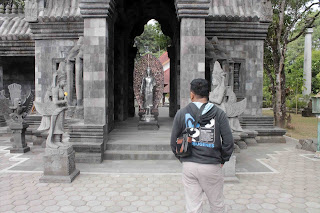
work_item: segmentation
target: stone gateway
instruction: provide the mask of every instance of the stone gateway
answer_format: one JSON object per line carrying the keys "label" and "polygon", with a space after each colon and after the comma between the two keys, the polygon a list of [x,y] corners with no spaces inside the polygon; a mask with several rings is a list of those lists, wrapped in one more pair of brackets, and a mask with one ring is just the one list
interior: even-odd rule
{"label": "stone gateway", "polygon": [[[3,74],[3,81],[0,85],[0,91],[10,84],[9,79],[14,77],[10,70],[20,70],[17,75],[27,78],[22,86],[35,89],[35,102],[44,102],[47,90],[51,87],[53,75],[58,69],[61,62],[66,63],[67,80],[68,104],[79,110],[78,122],[68,126],[71,144],[76,152],[76,162],[85,162],[98,163],[102,161],[106,146],[109,132],[113,130],[115,121],[123,121],[135,115],[134,94],[134,65],[137,49],[134,45],[134,38],[142,34],[145,24],[151,19],[156,19],[161,25],[162,31],[173,40],[171,46],[167,48],[170,61],[170,116],[173,117],[177,111],[189,102],[189,83],[196,78],[205,78],[211,82],[212,70],[210,66],[217,60],[223,69],[229,71],[228,83],[239,100],[246,98],[247,103],[244,115],[248,118],[240,121],[243,125],[247,121],[259,123],[262,117],[263,60],[264,41],[272,16],[271,0],[232,0],[226,1],[214,0],[61,0],[28,0],[23,14],[20,10],[10,10],[5,14],[4,10],[0,10],[0,68]],[[212,57],[208,57],[208,40],[211,44]],[[272,134],[279,136],[283,134],[273,130]],[[17,68],[20,64],[25,64],[22,70]],[[214,36],[219,40],[219,44],[215,44]],[[233,59],[231,63],[226,59]]]}

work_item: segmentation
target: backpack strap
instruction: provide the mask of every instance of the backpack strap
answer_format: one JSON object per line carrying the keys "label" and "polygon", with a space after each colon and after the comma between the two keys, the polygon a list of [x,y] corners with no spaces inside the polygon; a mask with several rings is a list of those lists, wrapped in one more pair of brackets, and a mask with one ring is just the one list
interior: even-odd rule
{"label": "backpack strap", "polygon": [[198,109],[198,113],[197,111],[195,121],[195,126],[198,124],[201,119],[202,113],[207,104],[208,103],[204,103],[204,105],[203,103],[200,109]]}

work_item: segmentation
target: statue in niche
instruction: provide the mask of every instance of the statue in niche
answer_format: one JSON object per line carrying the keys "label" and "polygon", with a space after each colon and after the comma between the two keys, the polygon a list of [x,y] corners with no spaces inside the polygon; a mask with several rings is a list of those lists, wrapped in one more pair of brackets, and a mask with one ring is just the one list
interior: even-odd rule
{"label": "statue in niche", "polygon": [[233,132],[244,132],[240,124],[238,116],[240,116],[245,110],[247,104],[247,100],[246,98],[239,102],[238,102],[235,94],[230,86],[226,86],[226,74],[221,67],[219,62],[216,60],[212,74],[212,90],[209,97],[209,100],[223,110],[227,115],[229,119],[230,126]]}
{"label": "statue in niche", "polygon": [[[65,59],[66,64],[67,74],[69,76],[70,80],[68,81],[67,90],[69,94],[68,97],[68,101],[69,105],[73,105],[73,99],[72,101],[73,95],[73,90],[74,84],[73,84],[75,81],[76,99],[76,103],[77,107],[83,107],[83,37],[80,37],[76,44],[70,51]],[[75,74],[74,78],[73,74]]]}
{"label": "statue in niche", "polygon": [[10,100],[5,96],[5,92],[6,91],[2,90],[0,92],[0,115],[3,115],[6,120],[8,120],[10,118],[9,115],[11,112],[10,107],[9,109],[10,104]]}
{"label": "statue in niche", "polygon": [[139,113],[140,121],[139,119],[138,129],[142,130],[147,129],[157,130],[159,128],[158,121],[158,116],[159,114],[158,107],[162,99],[164,87],[164,74],[162,65],[160,61],[156,57],[151,54],[146,54],[139,59],[135,64],[134,73],[134,92],[137,102],[139,106]]}
{"label": "statue in niche", "polygon": [[26,0],[25,3],[25,15],[26,21],[31,22],[36,22],[38,18],[38,5],[37,0]]}
{"label": "statue in niche", "polygon": [[150,115],[151,113],[151,111],[154,107],[153,102],[154,104],[154,91],[156,84],[156,82],[152,74],[150,67],[148,67],[146,72],[147,74],[147,76],[143,78],[141,85],[141,94],[143,98],[143,109],[147,110],[146,111],[145,115]]}
{"label": "statue in niche", "polygon": [[67,109],[67,105],[66,94],[64,90],[66,83],[66,72],[64,71],[65,67],[65,62],[61,62],[59,65],[58,71],[53,74],[53,80],[51,88],[47,92],[45,96],[45,102],[43,103],[38,102],[34,102],[37,110],[43,117],[40,125],[38,130],[41,131],[49,130],[46,145],[47,148],[54,148],[56,149],[60,147],[68,147],[69,145],[61,140],[64,133],[64,126],[65,112]]}

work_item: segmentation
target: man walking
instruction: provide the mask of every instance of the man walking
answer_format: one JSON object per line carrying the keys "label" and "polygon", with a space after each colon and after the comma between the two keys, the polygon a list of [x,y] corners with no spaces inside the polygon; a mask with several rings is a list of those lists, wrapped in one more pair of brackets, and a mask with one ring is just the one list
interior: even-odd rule
{"label": "man walking", "polygon": [[[202,204],[203,192],[208,198],[212,212],[225,212],[223,189],[223,178],[222,167],[225,162],[229,160],[233,151],[233,147],[234,143],[227,116],[224,112],[212,103],[208,103],[209,93],[209,86],[207,80],[203,79],[196,79],[191,82],[190,98],[192,102],[184,108],[178,111],[174,119],[171,140],[171,148],[181,162],[183,166],[183,172],[182,180],[185,192],[187,213],[202,213]],[[177,154],[177,138],[181,138],[186,132],[192,141],[191,155],[184,157],[178,157]],[[198,117],[199,122],[195,123]],[[196,116],[199,112],[201,116]]]}

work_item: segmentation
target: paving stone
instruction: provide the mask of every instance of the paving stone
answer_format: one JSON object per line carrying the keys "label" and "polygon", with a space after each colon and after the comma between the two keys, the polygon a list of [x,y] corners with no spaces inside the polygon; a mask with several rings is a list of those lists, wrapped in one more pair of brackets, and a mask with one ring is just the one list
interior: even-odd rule
{"label": "paving stone", "polygon": [[90,211],[90,207],[86,206],[79,206],[75,208],[75,211],[78,212],[89,212]]}
{"label": "paving stone", "polygon": [[261,209],[262,208],[261,205],[257,204],[251,204],[253,203],[249,204],[246,205],[248,209],[257,210]]}
{"label": "paving stone", "polygon": [[167,212],[169,208],[165,206],[158,206],[154,207],[154,212]]}
{"label": "paving stone", "polygon": [[107,209],[106,208],[105,206],[93,206],[95,207],[91,207],[90,211],[93,212],[103,212]]}

